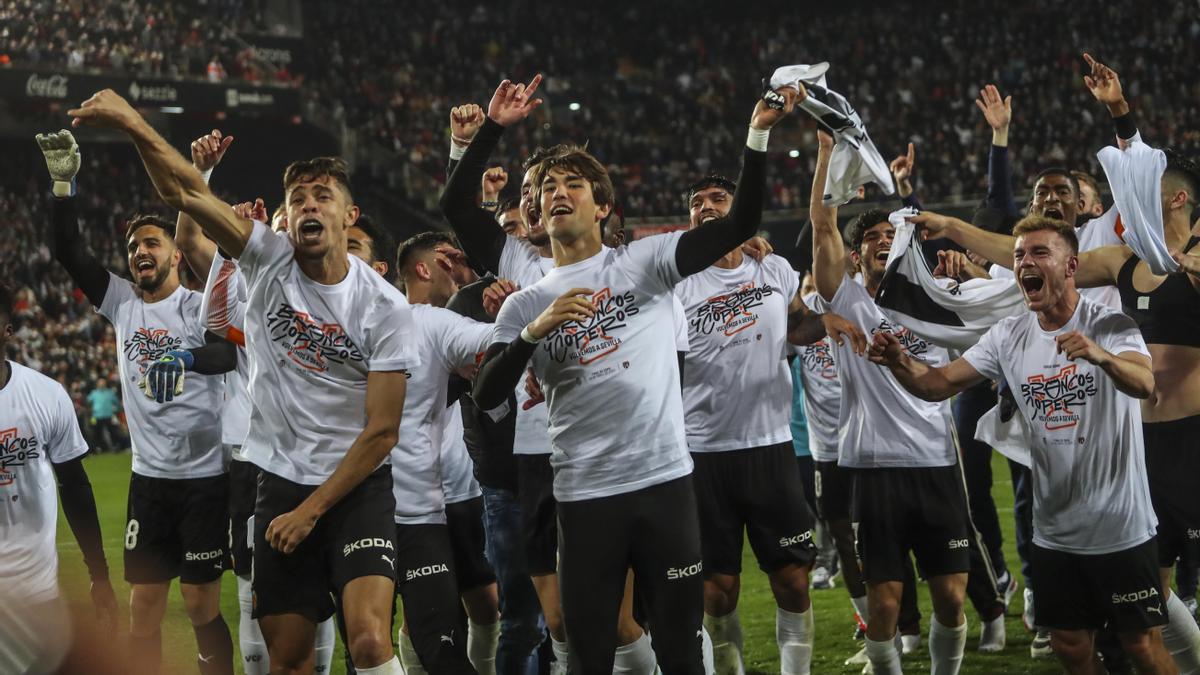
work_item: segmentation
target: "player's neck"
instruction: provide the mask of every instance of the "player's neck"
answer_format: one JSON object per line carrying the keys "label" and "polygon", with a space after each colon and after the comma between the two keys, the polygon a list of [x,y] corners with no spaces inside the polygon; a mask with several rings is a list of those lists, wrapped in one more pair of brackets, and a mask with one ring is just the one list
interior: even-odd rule
{"label": "player's neck", "polygon": [[1049,308],[1038,312],[1038,321],[1042,329],[1049,331],[1058,330],[1067,324],[1074,315],[1081,297],[1073,285],[1068,287],[1056,304]]}
{"label": "player's neck", "polygon": [[444,307],[449,298],[442,298],[436,297],[433,291],[432,285],[419,281],[410,282],[406,281],[405,286],[407,300],[411,304],[423,304],[438,307]]}
{"label": "player's neck", "polygon": [[552,238],[551,243],[556,268],[576,263],[592,257],[599,253],[602,249],[602,244],[598,238],[593,236],[583,236],[567,242]]}
{"label": "player's neck", "polygon": [[165,299],[172,295],[180,286],[178,278],[175,274],[171,274],[163,283],[153,290],[140,289],[141,297],[142,301],[146,303],[154,303]]}
{"label": "player's neck", "polygon": [[313,281],[326,285],[334,285],[345,279],[349,271],[350,264],[346,250],[342,249],[332,249],[325,255],[319,258],[296,258],[297,263],[303,273]]}
{"label": "player's neck", "polygon": [[723,256],[718,261],[714,263],[714,266],[725,269],[734,269],[741,266],[744,261],[744,254],[739,246]]}
{"label": "player's neck", "polygon": [[538,251],[540,256],[544,258],[554,258],[553,247],[549,239],[546,243],[535,247]]}
{"label": "player's neck", "polygon": [[1171,210],[1164,219],[1164,239],[1169,250],[1182,250],[1186,245],[1191,233],[1192,226],[1186,214],[1181,210]]}

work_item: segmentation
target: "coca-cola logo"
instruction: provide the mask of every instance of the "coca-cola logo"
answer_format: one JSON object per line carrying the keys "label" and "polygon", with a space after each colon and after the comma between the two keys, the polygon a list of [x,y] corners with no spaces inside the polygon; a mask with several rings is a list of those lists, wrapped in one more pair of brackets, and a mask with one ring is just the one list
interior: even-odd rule
{"label": "coca-cola logo", "polygon": [[61,75],[40,76],[32,73],[26,81],[25,89],[27,96],[34,97],[64,99],[68,97],[68,86],[69,80],[67,76]]}

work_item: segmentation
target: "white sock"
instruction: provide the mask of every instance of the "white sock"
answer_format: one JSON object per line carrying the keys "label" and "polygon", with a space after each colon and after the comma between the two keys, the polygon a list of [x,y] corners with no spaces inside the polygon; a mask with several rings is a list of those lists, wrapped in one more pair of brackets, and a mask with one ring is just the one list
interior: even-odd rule
{"label": "white sock", "polygon": [[810,673],[814,634],[814,615],[811,607],[802,613],[793,613],[777,607],[776,614],[776,638],[780,653],[781,663],[781,672],[785,675],[809,675]]}
{"label": "white sock", "polygon": [[869,623],[868,599],[866,595],[859,597],[851,597],[850,599],[855,611],[864,623]]}
{"label": "white sock", "polygon": [[315,663],[314,674],[323,675],[330,673],[336,639],[335,634],[336,630],[334,617],[331,617],[317,625],[315,640]]}
{"label": "white sock", "polygon": [[703,625],[711,636],[713,647],[714,667],[717,675],[744,675],[744,669],[742,657],[743,635],[738,614],[735,610],[726,615],[718,617],[705,614]]}
{"label": "white sock", "polygon": [[[399,655],[399,664],[403,664],[403,671],[398,671],[406,675],[427,675],[427,671],[422,666],[410,637],[401,630],[398,635]],[[365,672],[361,669],[357,669],[359,673]]]}
{"label": "white sock", "polygon": [[1194,675],[1200,672],[1200,628],[1181,599],[1171,591],[1165,603],[1167,609],[1168,623],[1162,627],[1164,644],[1182,675]]}
{"label": "white sock", "polygon": [[269,675],[269,657],[266,645],[257,620],[251,619],[252,605],[252,591],[250,578],[239,576],[237,580],[237,588],[240,611],[238,633],[244,671],[246,675]]}
{"label": "white sock", "polygon": [[561,642],[551,637],[552,652],[555,658],[555,662],[551,667],[551,671],[552,675],[556,673],[567,674],[569,667],[569,652],[567,642],[563,641]]}
{"label": "white sock", "polygon": [[[405,675],[406,671],[402,669],[401,664],[397,657],[393,656],[389,661],[374,667],[370,668],[355,667],[356,672],[360,675]],[[407,671],[411,675],[412,671]]]}
{"label": "white sock", "polygon": [[707,629],[702,626],[702,659],[705,675],[715,675],[714,656],[714,651],[712,638]]}
{"label": "white sock", "polygon": [[867,657],[875,675],[902,675],[900,660],[900,653],[896,647],[895,638],[882,641],[874,641],[869,637],[865,637],[865,649]]}
{"label": "white sock", "polygon": [[961,625],[952,628],[942,625],[934,615],[931,619],[931,625],[928,644],[931,663],[931,675],[956,675],[961,667],[965,646],[968,623],[964,620]]}
{"label": "white sock", "polygon": [[652,675],[656,672],[657,665],[656,658],[648,635],[644,632],[638,639],[629,644],[618,647],[615,651],[613,674]]}
{"label": "white sock", "polygon": [[467,649],[469,660],[479,675],[496,675],[495,661],[500,631],[500,621],[498,620],[490,624],[478,624],[473,621],[469,621]]}

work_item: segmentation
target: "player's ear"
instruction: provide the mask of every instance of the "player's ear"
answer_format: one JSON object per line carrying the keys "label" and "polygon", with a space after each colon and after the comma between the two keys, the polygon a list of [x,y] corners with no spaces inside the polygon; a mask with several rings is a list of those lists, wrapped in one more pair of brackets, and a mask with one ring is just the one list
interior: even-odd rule
{"label": "player's ear", "polygon": [[421,261],[414,264],[414,271],[418,278],[424,281],[430,280],[432,276],[430,269],[427,263]]}
{"label": "player's ear", "polygon": [[1073,254],[1069,258],[1067,262],[1066,274],[1067,278],[1071,278],[1075,277],[1078,266],[1078,256]]}
{"label": "player's ear", "polygon": [[603,221],[609,214],[612,210],[612,204],[607,204],[605,205],[600,205],[597,210],[596,217],[596,222],[599,223]]}
{"label": "player's ear", "polygon": [[360,207],[352,204],[347,208],[344,220],[344,228],[348,228],[356,223],[361,213]]}
{"label": "player's ear", "polygon": [[372,263],[372,267],[377,273],[386,278],[388,271],[388,263],[383,261],[377,261]]}

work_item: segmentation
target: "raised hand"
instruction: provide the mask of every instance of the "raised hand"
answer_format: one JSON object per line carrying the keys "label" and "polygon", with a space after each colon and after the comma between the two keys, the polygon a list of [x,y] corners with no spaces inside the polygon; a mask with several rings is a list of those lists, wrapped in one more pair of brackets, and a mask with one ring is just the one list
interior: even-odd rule
{"label": "raised hand", "polygon": [[515,84],[506,79],[502,81],[496,90],[488,106],[487,116],[498,124],[506,127],[525,119],[530,113],[542,103],[542,99],[533,99],[532,95],[537,89],[542,79],[541,74],[536,74],[528,85],[522,84]]}
{"label": "raised hand", "polygon": [[72,117],[72,127],[83,125],[124,130],[129,130],[141,119],[139,114],[131,107],[127,101],[111,89],[104,89],[94,95],[83,103],[80,108],[72,109],[67,111],[68,116]]}
{"label": "raised hand", "polygon": [[494,202],[508,182],[508,174],[504,168],[498,166],[487,169],[482,177],[481,187],[484,202]]}
{"label": "raised hand", "polygon": [[[1107,105],[1116,117],[1128,111],[1128,106],[1123,95],[1123,91],[1117,73],[1107,66],[1097,61],[1089,53],[1084,53],[1083,57],[1090,68],[1090,74],[1084,74],[1084,80],[1085,84],[1096,100]],[[1114,108],[1123,109],[1124,112],[1114,111]]]}
{"label": "raised hand", "polygon": [[896,182],[899,194],[901,198],[907,197],[914,191],[910,180],[912,172],[915,167],[915,147],[913,143],[909,141],[906,154],[895,158],[890,164],[889,168]]}
{"label": "raised hand", "polygon": [[485,312],[494,319],[497,315],[505,300],[510,296],[519,290],[519,286],[513,282],[507,279],[499,279],[484,290],[482,297],[482,301]]}
{"label": "raised hand", "polygon": [[881,330],[875,333],[867,355],[870,361],[879,365],[888,366],[895,366],[900,364],[904,353],[903,347],[895,335],[890,332]]}
{"label": "raised hand", "polygon": [[936,239],[946,236],[948,230],[955,219],[951,217],[927,211],[924,211],[906,218],[910,222],[917,224],[920,228],[923,239]]}
{"label": "raised hand", "polygon": [[234,139],[234,136],[223,136],[219,129],[214,129],[211,133],[201,137],[192,142],[190,149],[193,164],[197,170],[203,172],[213,169],[222,159]]}
{"label": "raised hand", "polygon": [[483,124],[485,117],[482,109],[477,104],[465,104],[465,105],[453,107],[450,116],[452,142],[461,147],[468,146]]}
{"label": "raised hand", "polygon": [[595,316],[596,308],[590,299],[594,293],[591,289],[583,288],[572,288],[558,298],[527,326],[528,333],[535,339],[539,340],[569,321],[582,322]]}
{"label": "raised hand", "polygon": [[77,143],[70,131],[65,129],[58,132],[37,135],[36,140],[43,154],[48,170],[53,181],[53,193],[59,197],[66,197],[74,194],[74,180],[81,165],[81,158]]}
{"label": "raised hand", "polygon": [[258,198],[253,202],[246,202],[237,204],[232,206],[235,213],[240,217],[244,219],[253,220],[266,223],[267,215],[265,203],[262,198]]}
{"label": "raised hand", "polygon": [[994,130],[1007,130],[1011,122],[1011,95],[1002,98],[996,86],[991,84],[980,90],[980,96],[975,101],[976,107],[980,109],[990,127]]}
{"label": "raised hand", "polygon": [[797,103],[802,102],[807,96],[807,92],[801,83],[798,90],[790,86],[778,88],[775,93],[783,98],[782,109],[778,109],[768,104],[765,100],[761,99],[757,103],[751,118],[750,127],[759,130],[769,130],[792,111]]}

